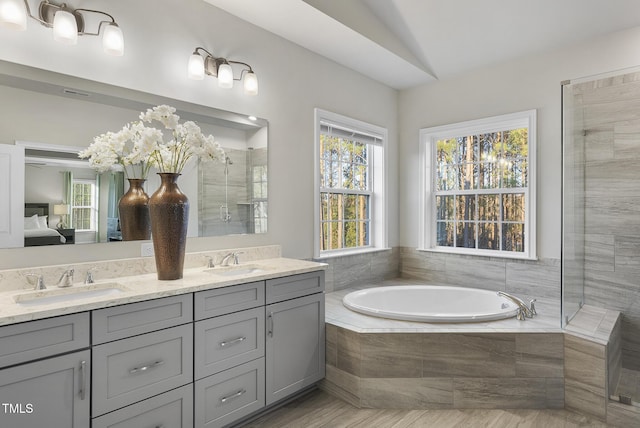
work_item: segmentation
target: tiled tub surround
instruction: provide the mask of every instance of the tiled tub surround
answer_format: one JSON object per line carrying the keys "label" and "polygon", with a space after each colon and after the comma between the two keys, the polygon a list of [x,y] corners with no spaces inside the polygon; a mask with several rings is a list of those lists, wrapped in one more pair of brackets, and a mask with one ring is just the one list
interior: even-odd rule
{"label": "tiled tub surround", "polygon": [[[280,257],[280,246],[263,247],[244,248],[198,253],[191,253],[186,255],[184,279],[169,281],[158,281],[155,272],[155,263],[153,258],[145,258],[99,262],[74,265],[75,271],[74,287],[80,290],[87,269],[92,269],[96,287],[103,283],[116,283],[122,286],[123,292],[115,295],[33,306],[23,306],[15,303],[14,296],[33,289],[33,285],[29,285],[26,279],[26,273],[42,274],[49,289],[56,289],[55,284],[63,271],[70,266],[50,266],[28,269],[10,270],[0,271],[0,325],[4,325],[108,307],[238,284],[325,269],[324,265],[314,262]],[[219,262],[224,255],[234,251],[241,251],[240,264],[256,267],[258,271],[230,276],[215,275],[205,271],[207,256],[211,256]]]}
{"label": "tiled tub surround", "polygon": [[[613,383],[619,369],[619,318],[618,312],[585,307],[574,321],[572,334],[560,329],[558,302],[553,299],[538,299],[538,316],[523,322],[512,319],[481,323],[435,324],[388,320],[370,317],[349,311],[341,303],[342,297],[352,289],[327,294],[326,299],[327,375],[322,387],[358,407],[373,408],[565,408],[579,411],[607,421],[606,396],[609,385]],[[583,356],[581,344],[589,349],[603,345],[602,356],[596,363],[598,370],[576,380],[576,374],[583,370]],[[416,281],[404,280],[385,281],[384,285],[408,284]],[[595,411],[592,405],[594,401],[600,403]],[[580,355],[576,361],[576,346]],[[593,370],[588,364],[586,370]]]}

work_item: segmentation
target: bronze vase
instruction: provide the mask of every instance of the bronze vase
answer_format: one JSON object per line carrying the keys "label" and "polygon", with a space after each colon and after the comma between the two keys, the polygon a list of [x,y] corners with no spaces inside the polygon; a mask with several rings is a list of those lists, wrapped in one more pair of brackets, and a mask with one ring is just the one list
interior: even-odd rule
{"label": "bronze vase", "polygon": [[187,196],[180,191],[177,182],[180,173],[159,173],[161,184],[157,191],[150,197],[149,202],[151,218],[152,234],[158,280],[175,280],[183,277],[183,271],[189,211],[189,202]]}
{"label": "bronze vase", "polygon": [[118,205],[120,225],[123,241],[141,240],[147,240],[151,238],[151,227],[149,207],[149,197],[145,192],[143,186],[146,179],[128,179],[129,183],[129,189],[120,199]]}

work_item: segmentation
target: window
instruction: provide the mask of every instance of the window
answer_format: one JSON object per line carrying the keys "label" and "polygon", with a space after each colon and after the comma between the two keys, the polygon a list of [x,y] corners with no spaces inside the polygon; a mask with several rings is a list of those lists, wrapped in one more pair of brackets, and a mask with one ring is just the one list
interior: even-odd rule
{"label": "window", "polygon": [[433,128],[422,129],[420,133],[422,168],[422,193],[423,197],[421,221],[422,231],[422,248],[451,252],[519,258],[535,258],[535,145],[536,113],[532,111],[523,112]]}
{"label": "window", "polygon": [[96,189],[96,184],[95,180],[73,180],[72,213],[72,227],[79,231],[96,231],[96,215],[97,209],[96,202],[97,198]]}
{"label": "window", "polygon": [[316,221],[317,226],[315,252],[317,257],[334,253],[354,252],[386,247],[386,239],[384,192],[385,183],[384,168],[384,156],[387,134],[386,129],[325,111],[316,109]]}
{"label": "window", "polygon": [[267,187],[267,165],[255,165],[252,170],[252,198],[253,206],[254,228],[254,233],[266,233],[267,229]]}

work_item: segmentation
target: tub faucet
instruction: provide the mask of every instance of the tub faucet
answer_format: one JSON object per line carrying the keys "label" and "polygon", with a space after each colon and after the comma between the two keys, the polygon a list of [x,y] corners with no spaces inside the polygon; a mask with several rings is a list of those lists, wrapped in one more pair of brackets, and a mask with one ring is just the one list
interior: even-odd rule
{"label": "tub faucet", "polygon": [[72,286],[73,284],[74,268],[72,267],[64,271],[59,280],[57,286],[63,288]]}
{"label": "tub faucet", "polygon": [[516,318],[523,321],[527,318],[532,318],[536,313],[534,304],[536,300],[534,298],[531,302],[529,306],[521,299],[508,293],[502,291],[498,291],[497,294],[510,300],[518,306],[519,308]]}

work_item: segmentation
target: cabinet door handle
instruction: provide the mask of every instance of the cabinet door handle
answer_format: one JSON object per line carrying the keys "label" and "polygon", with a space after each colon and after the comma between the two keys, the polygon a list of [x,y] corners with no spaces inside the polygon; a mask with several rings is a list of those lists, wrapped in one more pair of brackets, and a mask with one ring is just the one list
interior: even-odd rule
{"label": "cabinet door handle", "polygon": [[164,364],[164,360],[160,360],[158,361],[154,361],[156,362],[140,367],[136,367],[129,370],[129,374],[133,374],[146,371],[150,369],[155,368]]}
{"label": "cabinet door handle", "polygon": [[86,361],[82,360],[80,364],[80,390],[79,392],[81,401],[82,400],[84,400],[86,396]]}
{"label": "cabinet door handle", "polygon": [[273,316],[273,312],[269,312],[267,319],[268,319],[268,329],[267,333],[269,337],[272,337],[273,336],[274,324]]}
{"label": "cabinet door handle", "polygon": [[246,389],[242,389],[231,395],[220,398],[220,402],[223,403],[232,399],[237,398],[241,396],[246,393]]}
{"label": "cabinet door handle", "polygon": [[242,336],[234,339],[228,340],[223,341],[219,343],[220,348],[221,347],[225,347],[233,344],[242,342],[247,339],[245,338],[247,337]]}

